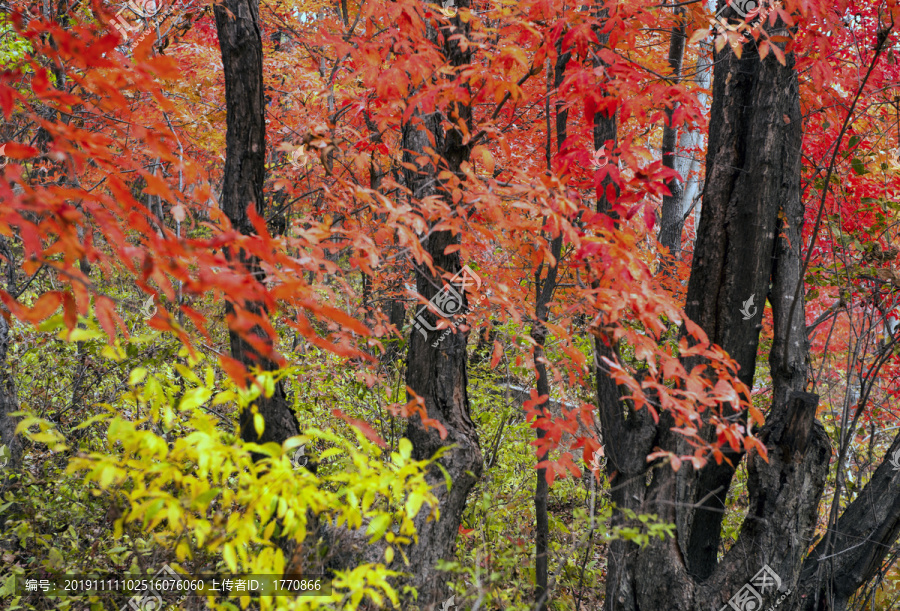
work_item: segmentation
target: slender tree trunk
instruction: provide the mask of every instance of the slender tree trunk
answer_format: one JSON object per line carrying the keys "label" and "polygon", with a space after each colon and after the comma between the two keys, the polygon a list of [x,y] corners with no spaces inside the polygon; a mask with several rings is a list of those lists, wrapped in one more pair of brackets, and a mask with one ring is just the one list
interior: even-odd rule
{"label": "slender tree trunk", "polygon": [[[5,316],[0,311],[0,444],[5,448],[0,456],[0,484],[5,483],[7,480],[2,471],[16,469],[20,466],[23,452],[22,438],[15,433],[19,418],[8,415],[19,410],[15,383],[7,357],[10,341],[10,327]],[[20,291],[17,287],[15,257],[6,237],[0,234],[0,262],[5,263],[7,275],[6,292],[17,299]]]}
{"label": "slender tree trunk", "polygon": [[[543,262],[535,271],[535,323],[531,334],[536,343],[534,354],[537,394],[548,397],[546,404],[549,405],[550,388],[544,356],[547,329],[542,324],[548,321],[549,311],[548,305],[557,286],[558,263],[562,248],[562,235],[551,240],[551,252],[555,262],[548,267],[546,279],[542,277],[544,267]],[[539,611],[546,611],[549,593],[548,589],[549,557],[549,523],[548,508],[549,488],[546,477],[546,468],[537,468],[535,495],[536,532],[535,544],[536,550],[536,582],[535,597]],[[566,65],[571,57],[571,52],[561,53],[561,37],[557,44],[558,58],[552,74],[552,90],[558,89],[564,78]],[[547,171],[551,172],[552,151],[550,106],[551,76],[548,64],[548,94],[545,107],[547,134],[546,151]],[[562,151],[567,129],[567,111],[563,110],[561,101],[556,103],[556,130],[557,150]],[[539,427],[535,432],[538,441],[545,436],[545,431]],[[546,454],[538,454],[538,461],[546,460]],[[544,416],[549,416],[546,408],[542,408]]]}
{"label": "slender tree trunk", "polygon": [[[447,576],[435,568],[439,560],[453,560],[457,535],[468,493],[482,474],[482,457],[476,428],[470,417],[467,389],[467,333],[456,329],[440,340],[440,331],[427,332],[414,327],[410,339],[406,380],[409,389],[424,400],[427,416],[440,422],[448,432],[443,440],[434,428],[425,427],[418,415],[410,418],[405,436],[413,442],[413,456],[418,459],[431,458],[438,450],[452,446],[439,461],[450,476],[452,487],[448,489],[443,473],[436,466],[427,476],[439,501],[440,519],[430,519],[424,510],[415,519],[419,540],[410,550],[409,559],[414,571],[412,582],[419,594],[417,604],[424,609],[433,609],[448,597]],[[452,124],[462,122],[471,128],[471,108],[459,102],[450,105],[444,113],[437,111],[427,115],[415,114],[403,128],[404,168],[405,183],[416,200],[432,194],[451,198],[437,174],[446,169],[463,179],[460,165],[469,158],[469,148],[461,131],[455,128],[444,129],[442,122],[447,120]],[[457,36],[468,36],[469,26],[456,16],[449,20],[453,28],[429,26],[429,35],[440,46],[451,67],[461,67],[471,63],[472,47],[461,48]],[[458,243],[458,238],[448,231],[436,231],[426,238],[424,247],[432,259],[435,269],[454,277],[462,268],[458,251],[447,253],[447,248]],[[416,273],[417,292],[429,301],[445,288],[446,281],[425,268],[417,268]],[[417,171],[409,168],[424,154],[427,146],[438,152],[438,165],[428,162]],[[434,327],[438,318],[427,308],[423,314],[429,326]],[[456,6],[461,9],[470,7],[470,0],[458,0]],[[461,291],[463,304],[467,303],[465,291]]]}
{"label": "slender tree trunk", "polygon": [[[235,229],[246,235],[254,234],[254,229],[249,219],[248,210],[252,205],[260,216],[264,214],[263,188],[265,177],[265,103],[263,82],[262,42],[259,21],[259,0],[226,0],[214,7],[218,35],[224,70],[226,102],[226,154],[221,208]],[[242,440],[261,443],[272,442],[281,443],[288,438],[300,434],[296,418],[288,406],[283,384],[278,382],[271,397],[260,396],[254,407],[263,418],[265,426],[260,436],[255,429],[252,409],[243,410],[240,420]],[[243,335],[233,330],[228,330],[232,357],[247,367],[258,367],[265,371],[277,370],[272,339],[259,323],[252,332],[264,340],[270,349],[266,354],[256,350]],[[265,306],[259,302],[239,303],[227,299],[226,314],[229,318],[240,314],[258,317],[261,323],[268,315]],[[266,279],[257,259],[242,251],[235,252],[229,249],[228,256],[261,283]]]}
{"label": "slender tree trunk", "polygon": [[[11,369],[7,359],[7,354],[10,342],[10,328],[5,317],[0,314],[0,442],[5,448],[0,456],[0,471],[15,469],[21,464],[23,449],[21,437],[15,433],[19,419],[8,415],[19,410],[16,389]],[[0,482],[6,482],[6,476],[0,473]]]}
{"label": "slender tree trunk", "polygon": [[[552,417],[545,406],[549,406],[550,388],[544,352],[547,330],[543,323],[547,322],[549,314],[549,304],[557,284],[558,261],[562,250],[562,235],[552,239],[551,249],[555,262],[548,267],[546,279],[542,277],[544,266],[540,264],[535,272],[536,301],[535,322],[530,334],[535,341],[534,358],[536,378],[536,388],[538,396],[546,396],[547,400],[541,407],[542,417]],[[549,593],[548,588],[549,556],[549,530],[548,507],[549,489],[546,477],[546,468],[537,468],[535,496],[536,528],[536,578],[535,599],[539,611],[546,611]],[[545,431],[538,427],[536,434],[538,441],[545,436]],[[537,461],[546,460],[546,454],[540,453]]]}

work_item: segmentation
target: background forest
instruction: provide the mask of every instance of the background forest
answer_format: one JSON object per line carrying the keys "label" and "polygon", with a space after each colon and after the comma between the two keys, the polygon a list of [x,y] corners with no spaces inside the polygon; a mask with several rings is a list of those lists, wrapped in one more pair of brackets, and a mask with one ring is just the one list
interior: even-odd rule
{"label": "background forest", "polygon": [[[648,3],[631,0],[337,0],[129,0],[0,0],[0,606],[4,609],[105,609],[704,610],[884,611],[900,607],[900,422],[895,411],[900,367],[900,68],[897,0],[735,0]],[[318,596],[262,596],[236,590],[185,597],[157,588],[63,593],[66,577],[142,578],[261,575],[314,582]]]}

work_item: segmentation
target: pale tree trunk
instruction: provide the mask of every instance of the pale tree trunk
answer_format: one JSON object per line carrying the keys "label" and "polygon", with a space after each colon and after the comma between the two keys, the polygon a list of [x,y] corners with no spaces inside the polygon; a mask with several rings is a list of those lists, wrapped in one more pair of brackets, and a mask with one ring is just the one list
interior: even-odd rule
{"label": "pale tree trunk", "polygon": [[[8,312],[0,311],[0,445],[6,447],[0,455],[0,484],[5,484],[7,480],[4,472],[16,469],[21,465],[23,446],[21,436],[15,433],[19,418],[9,415],[19,410],[17,394],[12,371],[8,359],[8,351],[11,340],[11,329],[7,318]],[[0,234],[0,265],[6,264],[6,292],[15,299],[19,297],[22,291],[17,286],[15,256],[7,238]]]}
{"label": "pale tree trunk", "polygon": [[[670,178],[665,182],[671,194],[663,196],[659,237],[659,243],[670,251],[666,262],[670,264],[679,257],[681,248],[681,237],[683,225],[683,214],[681,207],[683,192],[683,174],[682,179]],[[680,82],[686,41],[684,16],[685,10],[683,6],[676,4],[674,11],[676,22],[671,31],[668,61],[671,73],[670,80],[673,84]],[[664,167],[674,170],[676,166],[678,127],[672,123],[675,106],[666,107],[662,141],[662,163]]]}
{"label": "pale tree trunk", "polygon": [[[697,173],[700,169],[703,158],[701,148],[704,143],[704,133],[699,129],[683,129],[680,133],[675,162],[675,169],[684,180],[679,207],[681,212],[680,227],[677,231],[681,236],[684,224],[691,212],[695,210],[695,218],[699,222],[699,215],[700,207],[697,201],[700,194],[701,180]],[[708,89],[712,70],[711,57],[711,49],[706,44],[701,44],[693,74],[693,80],[700,89]],[[704,108],[708,108],[708,100],[709,96],[705,93],[697,93],[697,99]]]}

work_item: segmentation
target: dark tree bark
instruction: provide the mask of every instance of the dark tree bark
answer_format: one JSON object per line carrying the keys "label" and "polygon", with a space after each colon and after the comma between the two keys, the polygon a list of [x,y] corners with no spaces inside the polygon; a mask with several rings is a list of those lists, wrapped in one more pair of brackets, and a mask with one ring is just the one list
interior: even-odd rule
{"label": "dark tree bark", "polygon": [[[772,291],[773,307],[781,315],[782,300],[793,297],[799,273],[799,259],[781,260],[773,268],[780,211],[802,221],[799,186],[801,135],[799,93],[792,56],[784,67],[776,61],[761,61],[753,48],[740,60],[729,50],[716,55],[703,217],[699,229],[684,312],[704,330],[711,341],[721,345],[739,363],[739,379],[752,388],[762,315],[771,280],[778,281],[778,274],[793,273],[795,282],[788,288],[786,281]],[[705,580],[715,567],[725,500],[734,469],[725,463],[704,468],[696,478],[689,466],[681,477],[684,507],[678,520],[685,533],[688,569],[694,575]],[[803,370],[793,385],[776,377],[775,405],[783,406],[789,390],[803,390],[805,385],[807,345],[805,332],[798,336],[796,348],[801,354],[790,354],[790,363],[773,363],[773,367]],[[775,343],[786,341],[794,328],[783,321]],[[799,221],[787,229],[797,232],[795,247],[799,245]],[[728,456],[734,465],[741,459],[740,453],[733,453]],[[701,508],[695,512],[688,506],[700,502]]]}
{"label": "dark tree bark", "polygon": [[16,389],[11,371],[7,359],[7,353],[10,341],[8,324],[5,317],[0,314],[0,441],[7,449],[0,461],[3,461],[2,469],[17,468],[21,463],[23,449],[21,438],[15,432],[19,420],[8,414],[18,411]]}
{"label": "dark tree bark", "polygon": [[[900,533],[900,473],[886,460],[877,469],[861,493],[846,509],[833,529],[834,538],[821,540],[804,561],[796,594],[793,598],[799,611],[848,611],[848,600],[864,585],[877,575]],[[886,456],[891,456],[900,449],[900,435],[896,435]]]}
{"label": "dark tree bark", "polygon": [[[544,353],[547,331],[544,325],[549,316],[549,303],[557,286],[558,264],[562,249],[563,240],[561,235],[551,239],[550,248],[554,262],[547,267],[547,275],[543,278],[544,264],[540,264],[535,272],[535,321],[530,334],[535,341],[534,358],[536,378],[536,389],[538,396],[547,396],[547,401],[541,407],[544,417],[550,416],[546,408],[549,404],[550,388]],[[536,532],[535,542],[536,554],[535,568],[536,572],[535,600],[539,611],[546,611],[548,598],[549,548],[549,521],[548,510],[549,488],[546,477],[546,468],[537,468],[535,495]],[[564,78],[566,65],[571,57],[571,52],[561,53],[561,38],[557,43],[558,58],[552,74],[552,90],[558,89]],[[568,112],[562,109],[562,103],[556,102],[556,130],[557,150],[561,151],[566,137]],[[548,92],[545,108],[547,128],[546,156],[548,173],[552,171],[551,163],[552,159],[550,101],[550,71],[548,65]],[[545,430],[538,428],[535,434],[539,441],[545,436]],[[538,454],[538,461],[545,460],[546,454]]]}
{"label": "dark tree bark", "polygon": [[[551,249],[555,262],[547,268],[547,276],[542,279],[544,264],[540,265],[535,272],[536,305],[535,310],[535,322],[530,334],[536,343],[533,356],[535,365],[536,381],[537,396],[546,396],[547,400],[541,407],[542,417],[551,417],[546,407],[549,403],[550,387],[544,353],[547,331],[543,323],[548,320],[549,312],[548,305],[556,288],[557,282],[558,263],[562,248],[562,235],[551,240]],[[548,507],[549,489],[546,477],[546,468],[537,468],[535,496],[536,526],[536,580],[535,597],[539,611],[546,611],[548,598],[549,546],[549,530]],[[539,441],[545,436],[545,430],[538,428],[535,433]],[[546,460],[546,454],[538,454],[538,461]]]}
{"label": "dark tree bark", "polygon": [[[437,561],[453,559],[458,531],[468,493],[482,474],[482,455],[475,425],[471,420],[467,390],[467,333],[456,329],[437,342],[443,332],[431,331],[426,336],[414,327],[410,337],[406,379],[407,387],[424,401],[428,417],[439,421],[447,431],[447,437],[442,440],[434,428],[425,427],[418,416],[411,417],[405,435],[413,442],[413,456],[418,459],[430,458],[440,449],[453,446],[440,460],[452,480],[452,487],[448,491],[443,473],[435,467],[427,476],[440,503],[440,519],[430,519],[424,509],[415,519],[419,540],[409,551],[410,565],[414,571],[411,583],[418,591],[417,605],[425,609],[435,608],[449,596],[445,575],[436,569]],[[453,103],[444,111],[415,115],[403,128],[404,163],[413,164],[431,146],[438,157],[415,170],[404,168],[404,178],[413,198],[418,199],[431,195],[451,198],[437,174],[447,169],[462,179],[461,164],[468,159],[470,150],[461,131],[455,128],[443,129],[442,121],[467,124],[471,131],[471,108],[461,103]],[[454,35],[468,36],[469,26],[457,17],[449,18],[449,25],[429,24],[429,36],[442,50],[450,65],[457,68],[471,63],[471,46],[463,49]],[[432,259],[435,269],[453,277],[462,267],[458,251],[447,254],[446,249],[459,241],[448,231],[436,231],[426,238],[424,246]],[[419,267],[416,271],[416,286],[420,295],[429,300],[442,290],[447,281]],[[430,327],[435,325],[438,318],[427,308],[424,315]],[[458,0],[457,8],[469,8],[470,0]]]}
{"label": "dark tree bark", "polygon": [[[262,42],[259,20],[259,0],[226,0],[214,7],[218,35],[224,70],[226,102],[226,154],[221,208],[236,229],[247,236],[255,232],[247,214],[252,205],[260,216],[264,214],[263,188],[265,177],[265,104],[263,80]],[[253,413],[250,408],[241,413],[241,436],[244,441],[259,443],[275,442],[280,444],[288,438],[299,434],[299,425],[287,402],[283,384],[278,382],[271,397],[260,396],[254,405],[266,423],[262,434],[258,435],[253,424]],[[231,329],[229,335],[232,357],[248,367],[258,367],[267,372],[277,369],[273,349],[263,353],[255,349],[243,335]],[[234,252],[230,248],[227,254],[231,260],[240,265],[259,282],[264,282],[265,274],[255,258],[242,251]],[[226,303],[226,315],[230,318],[241,310],[263,318],[268,314],[263,304],[254,302],[237,303],[229,299]],[[252,331],[272,349],[273,340],[258,324]]]}
{"label": "dark tree bark", "polygon": [[[752,454],[748,462],[750,506],[736,544],[718,561],[724,503],[734,472],[732,466],[711,464],[697,471],[685,464],[676,474],[668,465],[646,465],[645,456],[654,448],[685,454],[686,446],[664,413],[655,425],[645,410],[636,412],[620,395],[612,380],[598,371],[598,397],[614,503],[641,513],[656,513],[660,520],[676,524],[677,537],[641,547],[620,542],[612,543],[605,609],[609,611],[720,609],[767,565],[781,578],[781,593],[774,586],[763,590],[761,608],[767,608],[798,583],[801,565],[813,528],[829,462],[830,444],[822,426],[814,419],[819,397],[806,393],[808,347],[802,301],[791,309],[801,270],[800,129],[799,91],[793,56],[787,53],[785,66],[771,56],[762,61],[750,43],[739,60],[728,46],[716,54],[704,204],[688,289],[686,313],[739,363],[739,378],[752,388],[763,308],[767,295],[773,310],[776,340],[770,358],[774,389],[772,407],[759,436],[769,450],[769,463]],[[598,355],[614,355],[614,347],[597,341]],[[744,455],[730,451],[729,457],[735,465]],[[783,22],[774,28],[788,34]],[[746,422],[745,414],[733,415]]]}

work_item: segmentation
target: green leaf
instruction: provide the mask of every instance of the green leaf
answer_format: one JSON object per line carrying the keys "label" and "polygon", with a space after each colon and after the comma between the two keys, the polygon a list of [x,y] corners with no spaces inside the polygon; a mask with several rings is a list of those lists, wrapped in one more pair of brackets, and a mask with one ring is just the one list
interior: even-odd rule
{"label": "green leaf", "polygon": [[10,574],[7,578],[2,587],[0,587],[0,598],[8,596],[15,593],[16,579],[15,574]]}

